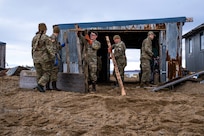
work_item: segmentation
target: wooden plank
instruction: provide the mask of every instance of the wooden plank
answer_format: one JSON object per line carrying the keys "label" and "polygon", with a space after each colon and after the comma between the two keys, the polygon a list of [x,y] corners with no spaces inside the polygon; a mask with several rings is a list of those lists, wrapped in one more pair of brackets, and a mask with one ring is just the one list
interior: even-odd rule
{"label": "wooden plank", "polygon": [[[84,77],[85,78],[84,81],[85,88],[85,92],[89,92],[88,75],[88,62],[87,64],[88,60],[87,55],[88,57],[87,52],[88,48],[87,50],[88,46],[87,43],[83,43],[84,45],[82,53],[82,56],[84,56],[82,66]],[[81,28],[77,25],[79,24],[75,24],[75,28],[77,28],[75,30],[81,31]],[[87,32],[86,30],[85,32]]]}
{"label": "wooden plank", "polygon": [[[84,72],[82,70],[82,60],[81,47],[79,39],[77,36],[77,32],[76,34],[76,38],[77,44],[76,43],[77,49],[78,61],[79,73],[80,73]],[[75,25],[76,31],[78,27],[78,26],[79,25]]]}
{"label": "wooden plank", "polygon": [[84,81],[85,79],[84,74],[68,73],[64,73],[60,72],[58,73],[58,77],[57,84],[58,88],[64,91],[79,92],[84,93],[85,91],[85,86]]}
{"label": "wooden plank", "polygon": [[[125,91],[121,77],[118,69],[117,62],[116,62],[114,54],[113,54],[111,50],[110,54],[113,62],[116,75],[121,91],[121,95],[123,96],[126,95],[126,91]],[[109,38],[109,36],[106,36],[106,40],[109,48],[112,48]]]}

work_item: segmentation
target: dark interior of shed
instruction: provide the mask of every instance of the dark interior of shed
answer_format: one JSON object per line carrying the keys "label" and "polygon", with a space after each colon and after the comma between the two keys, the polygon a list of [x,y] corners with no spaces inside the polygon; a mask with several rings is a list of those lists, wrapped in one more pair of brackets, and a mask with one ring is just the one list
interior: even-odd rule
{"label": "dark interior of shed", "polygon": [[[108,47],[105,37],[105,36],[109,36],[109,37],[111,44],[114,44],[113,40],[113,36],[117,34],[118,35],[120,35],[122,41],[126,44],[126,48],[129,49],[141,49],[142,43],[143,41],[147,36],[148,31],[146,30],[139,31],[135,30],[114,30],[98,30],[98,36],[97,40],[101,42],[101,48],[98,52],[98,56],[101,56],[102,65],[102,69],[99,73],[99,76],[98,81],[101,82],[105,82],[110,81],[110,61],[108,51],[107,49]],[[154,51],[156,54],[159,54],[159,41],[158,43],[159,38],[159,34],[158,30],[153,32],[157,35],[156,36],[152,42],[152,45],[153,49],[156,49],[156,52]]]}

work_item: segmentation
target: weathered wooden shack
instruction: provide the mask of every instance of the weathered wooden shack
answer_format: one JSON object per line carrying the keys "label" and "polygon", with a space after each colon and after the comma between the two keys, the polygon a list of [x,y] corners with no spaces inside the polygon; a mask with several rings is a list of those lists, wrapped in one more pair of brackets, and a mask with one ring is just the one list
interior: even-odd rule
{"label": "weathered wooden shack", "polygon": [[[102,47],[98,52],[98,56],[101,56],[102,60],[102,71],[100,75],[101,81],[109,81],[110,73],[110,64],[109,55],[107,51],[108,47],[106,41],[105,36],[109,36],[111,40],[115,34],[119,34],[124,42],[126,43],[127,48],[132,49],[140,49],[143,41],[147,36],[148,31],[152,31],[156,34],[156,38],[153,41],[153,46],[154,52],[159,58],[159,78],[160,82],[165,82],[176,78],[182,76],[182,28],[185,22],[190,21],[185,17],[176,17],[172,18],[164,18],[154,19],[134,20],[113,21],[101,22],[79,23],[61,24],[57,24],[60,28],[60,33],[59,42],[65,42],[68,38],[68,46],[65,46],[61,53],[62,57],[62,67],[61,71],[65,73],[76,73],[81,74],[82,72],[81,57],[80,46],[78,38],[76,34],[75,24],[78,24],[82,29],[86,29],[90,31],[98,31],[98,41],[101,41]],[[135,54],[136,57],[139,54]]]}
{"label": "weathered wooden shack", "polygon": [[203,71],[204,69],[204,23],[200,25],[183,35],[183,38],[185,38],[185,55],[186,65],[186,69],[192,72],[196,72]]}
{"label": "weathered wooden shack", "polygon": [[0,66],[1,68],[5,68],[5,64],[6,52],[6,43],[0,41]]}

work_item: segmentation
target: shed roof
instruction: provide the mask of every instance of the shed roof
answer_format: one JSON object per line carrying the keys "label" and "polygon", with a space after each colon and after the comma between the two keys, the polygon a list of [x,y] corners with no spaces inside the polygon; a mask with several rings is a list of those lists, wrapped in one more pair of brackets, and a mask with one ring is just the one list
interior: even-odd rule
{"label": "shed roof", "polygon": [[59,29],[74,29],[74,25],[77,24],[82,28],[86,28],[99,27],[104,27],[121,26],[133,25],[146,24],[155,24],[177,22],[186,22],[186,17],[173,17],[171,18],[165,18],[151,19],[135,20],[130,20],[114,21],[97,22],[75,23],[65,24],[59,24],[57,25],[61,28]]}
{"label": "shed roof", "polygon": [[0,45],[5,45],[6,43],[0,41]]}
{"label": "shed roof", "polygon": [[204,30],[204,23],[200,25],[188,32],[182,36],[183,38],[187,38],[201,31],[202,30]]}

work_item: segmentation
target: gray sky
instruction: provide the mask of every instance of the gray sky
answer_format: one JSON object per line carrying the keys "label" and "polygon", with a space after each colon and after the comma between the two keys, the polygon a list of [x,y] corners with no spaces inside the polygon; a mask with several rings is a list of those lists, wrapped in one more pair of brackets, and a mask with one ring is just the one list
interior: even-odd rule
{"label": "gray sky", "polygon": [[[183,16],[188,17],[193,17],[194,22],[189,23],[185,23],[183,30],[183,34],[184,34],[199,25],[204,23],[204,17],[203,10],[204,0],[159,0],[149,1],[151,0],[128,0],[124,1],[114,0],[103,0],[99,1],[93,0],[84,0],[86,1],[78,0],[60,0],[56,1],[52,0],[15,0],[0,0],[0,41],[7,43],[6,48],[6,62],[8,63],[8,67],[19,65],[27,65],[32,66],[33,62],[31,56],[31,41],[36,32],[38,28],[38,24],[42,22],[46,23],[48,28],[47,35],[51,35],[52,31],[52,25],[56,24],[69,23],[108,21],[126,20],[149,19],[160,18],[179,17]],[[139,56],[134,57],[135,53],[130,53],[133,51],[128,52],[128,64],[127,69],[131,69],[136,63],[139,64]]]}

